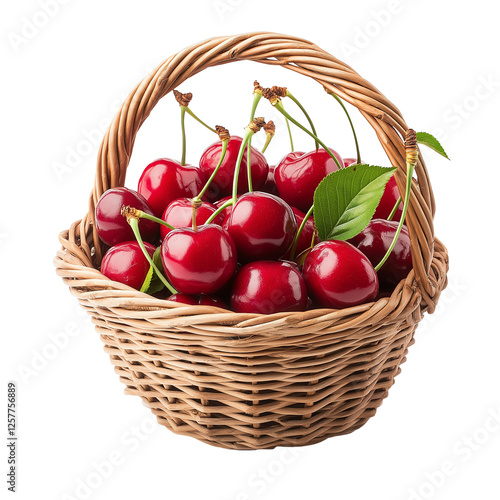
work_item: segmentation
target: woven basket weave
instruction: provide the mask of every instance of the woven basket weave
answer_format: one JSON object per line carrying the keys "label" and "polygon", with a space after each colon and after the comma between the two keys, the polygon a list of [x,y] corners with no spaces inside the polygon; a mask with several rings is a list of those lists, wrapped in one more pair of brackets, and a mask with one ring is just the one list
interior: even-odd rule
{"label": "woven basket weave", "polygon": [[400,192],[405,193],[405,153],[403,140],[407,127],[398,109],[375,88],[346,65],[308,41],[275,33],[251,33],[237,36],[214,38],[190,47],[169,58],[133,90],[114,119],[101,144],[88,213],[59,236],[62,247],[55,259],[57,272],[83,307],[89,312],[127,394],[139,395],[162,425],[177,433],[191,436],[210,444],[231,449],[259,449],[313,444],[332,436],[349,433],[360,427],[373,416],[387,394],[413,341],[414,332],[425,311],[432,312],[447,281],[448,259],[446,248],[434,237],[433,220],[435,205],[427,171],[421,155],[416,167],[407,219],[412,245],[413,269],[389,297],[367,304],[340,310],[325,309],[267,315],[233,313],[212,307],[184,305],[157,299],[106,278],[98,270],[104,250],[97,236],[94,223],[94,209],[99,198],[107,189],[124,185],[126,172],[137,132],[159,100],[187,79],[208,67],[244,60],[280,66],[309,77],[336,94],[356,107],[372,126],[392,165],[397,166],[396,179]]}

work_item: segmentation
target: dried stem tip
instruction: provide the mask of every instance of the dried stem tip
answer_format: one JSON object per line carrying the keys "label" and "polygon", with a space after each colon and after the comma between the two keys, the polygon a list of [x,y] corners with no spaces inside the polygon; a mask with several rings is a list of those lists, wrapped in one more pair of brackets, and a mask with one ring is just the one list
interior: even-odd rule
{"label": "dried stem tip", "polygon": [[201,207],[203,202],[202,201],[200,198],[196,197],[191,199],[191,207],[196,210],[197,210]]}
{"label": "dried stem tip", "polygon": [[262,94],[263,87],[262,89],[262,87],[256,79],[254,82],[254,89],[253,93],[258,93]]}
{"label": "dried stem tip", "polygon": [[253,121],[249,123],[248,127],[254,134],[260,131],[261,128],[265,126],[266,123],[263,117],[258,117],[251,120]]}
{"label": "dried stem tip", "polygon": [[141,211],[133,207],[123,205],[121,209],[121,215],[125,217],[126,217],[127,221],[134,218],[137,219],[141,218],[140,217]]}
{"label": "dried stem tip", "polygon": [[190,102],[191,101],[193,97],[193,93],[182,93],[176,90],[173,90],[174,95],[176,99],[180,106],[188,107]]}
{"label": "dried stem tip", "polygon": [[276,96],[281,97],[287,97],[287,89],[286,87],[282,87],[274,86],[271,88],[271,92],[275,94]]}
{"label": "dried stem tip", "polygon": [[406,154],[406,162],[410,164],[416,164],[418,157],[417,137],[416,133],[413,129],[409,129],[406,134],[405,142]]}
{"label": "dried stem tip", "polygon": [[225,127],[218,125],[216,125],[215,128],[220,140],[223,141],[229,140],[230,139],[230,135],[229,131]]}
{"label": "dried stem tip", "polygon": [[272,105],[274,105],[281,100],[279,96],[271,89],[269,88],[264,88],[266,89],[262,89],[262,96],[270,101]]}
{"label": "dried stem tip", "polygon": [[264,132],[268,135],[274,136],[276,127],[273,121],[271,120],[264,125]]}

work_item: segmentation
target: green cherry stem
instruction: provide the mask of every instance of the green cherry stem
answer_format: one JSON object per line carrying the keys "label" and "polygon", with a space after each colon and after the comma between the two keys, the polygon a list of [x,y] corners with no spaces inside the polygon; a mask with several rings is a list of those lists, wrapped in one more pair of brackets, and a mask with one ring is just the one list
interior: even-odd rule
{"label": "green cherry stem", "polygon": [[259,102],[262,97],[262,93],[257,91],[254,92],[254,97],[253,101],[252,106],[250,117],[250,122],[254,120],[256,110]]}
{"label": "green cherry stem", "polygon": [[150,220],[158,223],[170,229],[170,230],[174,230],[175,228],[163,220],[152,215],[146,213],[142,211],[128,206],[124,206],[126,207],[122,207],[122,216],[124,211],[126,214],[131,215],[136,218]]}
{"label": "green cherry stem", "polygon": [[200,192],[194,199],[202,201],[201,199],[212,182],[216,175],[225,157],[229,140],[229,135],[227,138],[222,140],[222,146],[221,155],[218,164],[212,173],[205,185]]}
{"label": "green cherry stem", "polygon": [[131,227],[137,241],[145,257],[149,263],[153,268],[155,272],[160,279],[172,294],[178,293],[176,289],[171,285],[158,268],[150,256],[145,247],[140,233],[138,225],[139,219],[122,209],[122,215],[126,216],[128,222]]}
{"label": "green cherry stem", "polygon": [[181,165],[185,166],[186,152],[186,143],[185,122],[185,117],[186,107],[182,106],[181,107],[181,121],[182,143]]}
{"label": "green cherry stem", "polygon": [[[295,96],[287,89],[286,92],[286,96],[290,98],[301,110],[305,116],[308,121],[312,131],[315,136],[317,136],[316,130],[312,121],[310,117],[305,109]],[[317,138],[315,140],[315,146],[317,150],[319,148],[319,144]]]}
{"label": "green cherry stem", "polygon": [[[297,247],[300,236],[308,220],[311,216],[313,212],[314,208],[314,205],[312,205],[306,214],[298,229],[292,248],[290,254],[290,260],[292,260],[293,261]],[[314,234],[313,236],[313,242],[314,240]]]}
{"label": "green cherry stem", "polygon": [[186,112],[197,121],[209,130],[214,133],[217,133],[217,131],[213,128],[208,125],[204,122],[196,115],[194,114],[190,108],[186,107],[185,108],[185,112]]}
{"label": "green cherry stem", "polygon": [[339,161],[326,145],[314,134],[298,122],[292,117],[287,113],[282,104],[280,100],[276,100],[273,104],[278,111],[279,111],[289,120],[309,135],[314,139],[318,141],[319,143],[331,157],[337,165],[340,170],[344,168]]}
{"label": "green cherry stem", "polygon": [[402,197],[400,196],[394,206],[392,210],[387,219],[389,221],[391,221],[393,218],[396,212],[399,205],[402,201]]}
{"label": "green cherry stem", "polygon": [[418,151],[415,131],[413,129],[409,129],[406,135],[405,145],[406,147],[406,162],[407,174],[405,196],[402,214],[395,234],[392,242],[386,253],[377,266],[375,266],[375,271],[378,271],[385,263],[393,250],[403,226],[407,211],[411,192],[411,186],[413,173],[418,159]]}
{"label": "green cherry stem", "polygon": [[274,123],[271,119],[264,127],[264,130],[266,134],[266,141],[263,147],[261,152],[264,154],[269,144],[273,138],[275,134],[275,130],[276,128]]}
{"label": "green cherry stem", "polygon": [[233,199],[231,198],[222,205],[209,217],[205,223],[206,224],[210,224],[223,210],[229,206],[233,205]]}
{"label": "green cherry stem", "polygon": [[[245,129],[241,145],[239,150],[235,168],[233,182],[232,195],[233,205],[236,204],[237,198],[237,190],[239,173],[244,152],[245,148],[247,145],[251,137],[262,128],[265,124],[264,118],[255,118]],[[250,170],[249,173],[249,185],[251,181]]]}
{"label": "green cherry stem", "polygon": [[285,118],[286,124],[289,136],[291,151],[292,152],[294,151],[294,147],[292,135],[290,126],[289,121],[285,116]]}
{"label": "green cherry stem", "polygon": [[334,93],[325,88],[326,92],[330,95],[336,99],[343,109],[347,117],[350,124],[352,130],[355,143],[356,150],[357,156],[357,164],[361,164],[361,158],[358,140],[357,137],[353,123],[347,110],[342,100]]}

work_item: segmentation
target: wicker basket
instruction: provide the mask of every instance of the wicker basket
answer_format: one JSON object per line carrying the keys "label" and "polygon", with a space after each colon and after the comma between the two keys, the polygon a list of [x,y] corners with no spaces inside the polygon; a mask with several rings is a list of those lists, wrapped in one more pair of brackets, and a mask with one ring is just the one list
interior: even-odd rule
{"label": "wicker basket", "polygon": [[249,60],[283,67],[309,77],[358,108],[372,126],[392,165],[397,166],[396,179],[400,192],[405,193],[405,153],[403,139],[407,127],[398,109],[375,88],[346,65],[308,41],[275,33],[251,33],[237,36],[214,38],[185,49],[167,60],[137,86],[123,104],[103,140],[99,151],[95,184],[91,194],[88,214],[59,235],[62,246],[55,259],[57,271],[81,305],[89,312],[127,394],[138,395],[157,417],[158,422],[171,430],[219,447],[237,449],[259,449],[313,444],[332,436],[349,433],[363,425],[381,404],[400,369],[424,312],[432,312],[447,281],[448,259],[446,248],[434,237],[433,220],[435,205],[427,171],[421,156],[416,167],[407,219],[412,245],[413,269],[389,297],[367,304],[340,310],[325,309],[267,315],[233,313],[212,307],[188,306],[157,299],[106,278],[98,271],[103,251],[94,226],[94,208],[101,194],[109,188],[124,185],[126,172],[137,132],[159,100],[187,79],[206,68],[235,61]]}

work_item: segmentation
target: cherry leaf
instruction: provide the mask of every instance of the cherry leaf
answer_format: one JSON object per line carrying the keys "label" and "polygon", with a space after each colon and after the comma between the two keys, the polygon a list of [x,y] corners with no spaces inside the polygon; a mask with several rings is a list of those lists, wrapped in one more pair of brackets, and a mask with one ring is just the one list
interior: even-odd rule
{"label": "cherry leaf", "polygon": [[341,240],[346,240],[353,237],[364,229],[373,216],[382,196],[386,184],[395,172],[396,168],[386,168],[364,164],[350,166],[327,175],[320,183],[316,189],[314,196],[314,218],[319,237],[323,241],[332,239]]}
{"label": "cherry leaf", "polygon": [[428,133],[424,132],[417,132],[417,142],[426,146],[432,149],[444,157],[448,159],[449,158],[440,143],[435,137]]}
{"label": "cherry leaf", "polygon": [[[151,294],[155,293],[159,291],[165,286],[154,270],[153,266],[150,266],[149,270],[143,283],[140,291],[146,293]],[[164,270],[163,269],[161,259],[161,247],[158,247],[155,252],[153,256],[153,261],[160,271]]]}

